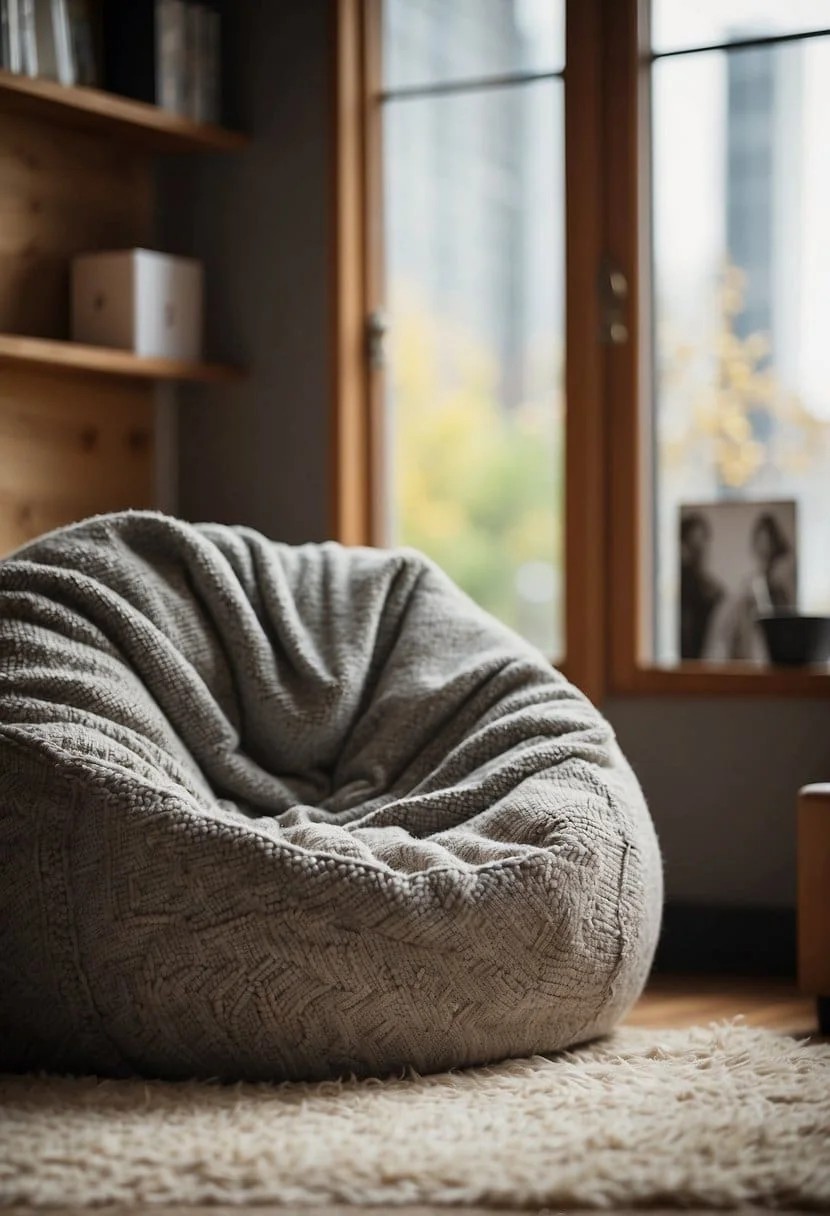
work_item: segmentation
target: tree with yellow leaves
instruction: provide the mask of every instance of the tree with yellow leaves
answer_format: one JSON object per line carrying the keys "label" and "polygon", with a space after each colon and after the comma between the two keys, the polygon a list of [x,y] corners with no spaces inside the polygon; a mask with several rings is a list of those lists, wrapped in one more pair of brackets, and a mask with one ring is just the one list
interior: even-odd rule
{"label": "tree with yellow leaves", "polygon": [[[721,485],[735,492],[749,487],[761,472],[770,467],[794,473],[808,466],[817,441],[829,428],[806,409],[797,394],[785,390],[770,364],[771,347],[768,335],[758,332],[742,337],[735,329],[744,310],[746,275],[740,268],[727,263],[718,286],[715,313],[717,324],[710,351],[677,342],[663,372],[663,393],[676,404],[673,413],[680,426],[666,425],[661,451],[668,466],[696,458],[714,470]],[[701,374],[700,363],[708,364],[711,359],[715,365]]]}

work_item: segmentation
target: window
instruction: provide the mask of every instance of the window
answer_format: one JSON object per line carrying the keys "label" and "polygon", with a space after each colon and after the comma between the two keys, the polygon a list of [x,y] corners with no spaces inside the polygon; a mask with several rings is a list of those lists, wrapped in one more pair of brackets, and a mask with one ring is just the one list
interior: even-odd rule
{"label": "window", "polygon": [[[335,382],[336,534],[350,541],[412,544],[432,555],[472,596],[556,659],[588,693],[827,695],[830,672],[774,669],[759,661],[756,609],[795,594],[803,610],[830,614],[830,385],[824,335],[830,319],[830,165],[822,123],[830,108],[830,0],[723,0],[716,4],[669,0],[339,0],[337,194],[339,306]],[[689,614],[690,562],[708,545],[704,608]],[[718,644],[704,648],[712,601],[718,604]]]}
{"label": "window", "polygon": [[385,270],[383,296],[388,326],[383,458],[382,534],[387,541],[415,546],[432,556],[472,597],[552,656],[562,654],[562,390],[564,322],[562,6],[551,0],[388,0],[383,4],[382,166]]}
{"label": "window", "polygon": [[[798,598],[803,611],[830,614],[830,381],[826,334],[830,321],[830,161],[824,130],[830,107],[830,36],[810,36],[830,23],[828,0],[722,0],[717,6],[691,5],[683,0],[654,0],[651,73],[654,362],[654,497],[653,658],[664,663],[687,657],[754,658],[763,642],[751,620],[744,624],[736,597],[756,579],[782,585],[779,598],[789,600],[798,557]],[[707,520],[699,535],[709,547],[709,594],[721,602],[710,609],[705,631],[680,654],[679,520],[682,504],[773,504],[770,509],[697,511],[693,518]],[[776,551],[758,520],[767,519],[787,531],[786,512],[776,505],[791,500],[797,509],[795,534],[778,540],[791,551],[771,563]]]}

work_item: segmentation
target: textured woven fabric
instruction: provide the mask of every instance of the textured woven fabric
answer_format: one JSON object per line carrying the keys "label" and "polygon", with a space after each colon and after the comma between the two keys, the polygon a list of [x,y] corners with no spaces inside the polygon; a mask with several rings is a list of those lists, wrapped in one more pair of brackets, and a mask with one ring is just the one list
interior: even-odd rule
{"label": "textured woven fabric", "polygon": [[0,1067],[245,1078],[318,1078],[343,1072],[377,1073],[405,1063],[423,1072],[563,1047],[607,1032],[640,993],[659,927],[662,871],[654,832],[638,785],[600,714],[532,648],[472,604],[436,567],[415,553],[276,544],[247,529],[183,523],[151,512],[102,517],[50,534],[0,564]]}

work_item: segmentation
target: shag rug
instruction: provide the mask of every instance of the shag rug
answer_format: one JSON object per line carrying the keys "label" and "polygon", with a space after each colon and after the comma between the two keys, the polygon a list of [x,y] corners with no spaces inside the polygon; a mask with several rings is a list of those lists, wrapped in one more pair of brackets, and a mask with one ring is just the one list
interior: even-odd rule
{"label": "shag rug", "polygon": [[830,1205],[830,1045],[813,1045],[731,1023],[689,1030],[623,1030],[604,1041],[552,1058],[535,1057],[467,1071],[363,1081],[236,1085],[10,1076],[0,1079],[0,1202],[37,1205],[162,1204],[237,1204],[488,1205],[501,1208],[647,1206],[824,1208]]}

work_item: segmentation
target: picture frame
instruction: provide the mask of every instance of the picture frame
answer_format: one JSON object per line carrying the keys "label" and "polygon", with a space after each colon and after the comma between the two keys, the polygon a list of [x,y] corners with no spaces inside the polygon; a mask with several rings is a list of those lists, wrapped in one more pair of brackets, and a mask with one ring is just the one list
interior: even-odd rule
{"label": "picture frame", "polygon": [[757,622],[758,615],[795,610],[798,599],[797,505],[794,499],[759,501],[733,500],[680,504],[678,526],[679,570],[679,652],[681,660],[720,662],[739,660],[765,662],[768,654]]}

